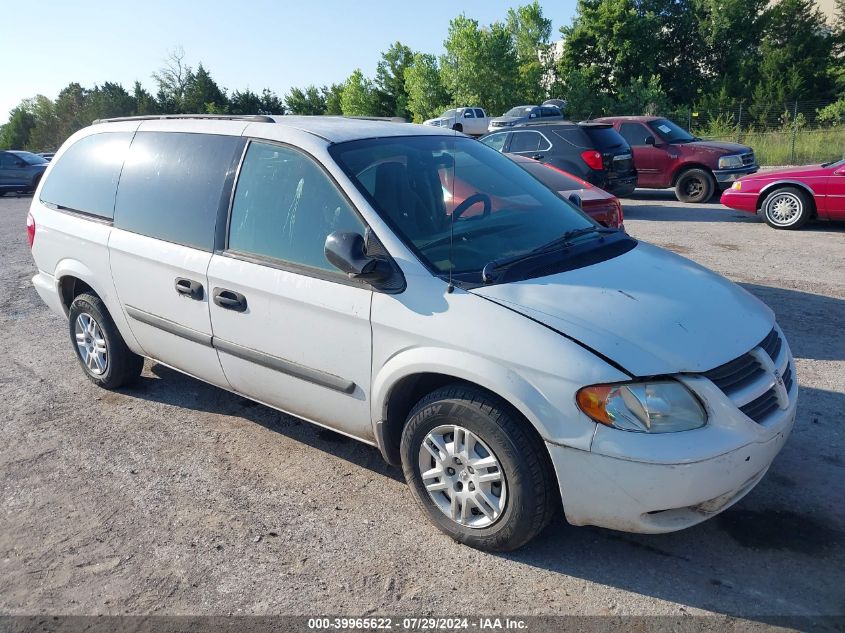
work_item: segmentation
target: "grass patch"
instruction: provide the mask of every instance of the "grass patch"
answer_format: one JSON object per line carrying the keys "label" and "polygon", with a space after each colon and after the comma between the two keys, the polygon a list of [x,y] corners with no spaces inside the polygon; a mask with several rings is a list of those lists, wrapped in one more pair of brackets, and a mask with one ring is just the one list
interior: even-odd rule
{"label": "grass patch", "polygon": [[744,143],[753,148],[759,164],[763,166],[795,165],[812,164],[838,160],[845,157],[845,125],[832,128],[809,130],[798,130],[795,136],[794,154],[792,144],[793,131],[744,132],[737,134],[704,137],[709,139]]}

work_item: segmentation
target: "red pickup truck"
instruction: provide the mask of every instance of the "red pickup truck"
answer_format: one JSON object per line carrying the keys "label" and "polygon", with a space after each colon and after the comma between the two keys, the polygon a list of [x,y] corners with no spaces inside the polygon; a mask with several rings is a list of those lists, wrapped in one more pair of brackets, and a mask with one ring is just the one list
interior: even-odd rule
{"label": "red pickup truck", "polygon": [[599,117],[598,122],[610,123],[632,146],[635,167],[638,173],[637,187],[652,188],[675,188],[677,199],[683,202],[707,202],[719,191],[727,188],[740,177],[756,172],[759,168],[752,148],[737,143],[701,140],[668,119],[654,116]]}

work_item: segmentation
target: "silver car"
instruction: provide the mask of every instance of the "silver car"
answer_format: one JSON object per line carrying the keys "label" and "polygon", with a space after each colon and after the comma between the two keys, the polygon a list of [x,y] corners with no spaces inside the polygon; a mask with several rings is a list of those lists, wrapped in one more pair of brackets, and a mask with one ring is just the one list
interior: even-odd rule
{"label": "silver car", "polygon": [[493,118],[488,127],[488,132],[492,132],[505,127],[509,127],[532,120],[540,120],[544,121],[561,120],[565,117],[559,108],[549,105],[540,106],[532,105],[525,105],[512,108],[500,117]]}

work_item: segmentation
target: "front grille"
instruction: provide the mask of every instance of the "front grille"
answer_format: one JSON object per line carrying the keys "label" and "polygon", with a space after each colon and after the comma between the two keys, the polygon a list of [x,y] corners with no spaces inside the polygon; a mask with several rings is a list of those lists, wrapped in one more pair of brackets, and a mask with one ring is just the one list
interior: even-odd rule
{"label": "front grille", "polygon": [[764,369],[752,355],[747,353],[732,361],[714,369],[704,373],[704,376],[711,380],[715,385],[728,395],[758,380],[764,373]]}
{"label": "front grille", "polygon": [[752,152],[746,153],[741,156],[742,158],[743,166],[749,166],[755,164],[755,158],[753,150]]}
{"label": "front grille", "polygon": [[740,408],[748,417],[758,422],[764,419],[770,414],[779,408],[777,396],[774,389],[770,389],[766,393]]}
{"label": "front grille", "polygon": [[[746,416],[759,423],[765,423],[769,417],[780,409],[783,388],[779,387],[775,373],[780,371],[787,398],[794,381],[793,371],[788,353],[783,353],[784,342],[778,330],[774,327],[767,336],[752,350],[733,360],[702,374],[729,397]],[[775,366],[774,373],[769,362],[763,362],[760,349],[767,355]]]}

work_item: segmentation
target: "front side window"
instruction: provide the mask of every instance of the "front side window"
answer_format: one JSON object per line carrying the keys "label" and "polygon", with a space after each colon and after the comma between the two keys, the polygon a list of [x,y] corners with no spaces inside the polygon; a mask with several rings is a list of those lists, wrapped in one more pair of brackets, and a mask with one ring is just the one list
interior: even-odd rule
{"label": "front side window", "polygon": [[132,132],[106,132],[83,137],[70,146],[54,164],[41,190],[41,200],[61,207],[110,219],[114,214],[116,192],[122,168],[129,149],[132,136]]}
{"label": "front side window", "polygon": [[[332,156],[401,239],[412,248],[429,268],[439,274],[465,275],[468,282],[477,281],[486,264],[504,258],[528,253],[571,231],[597,226],[590,219],[508,158],[481,143],[462,137],[411,136],[355,141],[337,144],[329,148]],[[600,242],[585,234],[582,239]]]}
{"label": "front side window", "polygon": [[652,132],[648,130],[645,126],[639,123],[622,123],[620,127],[620,133],[627,142],[632,146],[641,146],[646,145],[646,140],[649,136],[653,136]]}
{"label": "front side window", "polygon": [[291,148],[252,141],[247,151],[236,187],[229,227],[228,250],[270,258],[299,265],[338,272],[325,258],[324,249],[327,236],[336,231],[364,233],[365,227],[325,172],[309,157]]}
{"label": "front side window", "polygon": [[41,156],[30,152],[25,152],[23,151],[16,154],[22,161],[30,165],[41,165],[46,164],[49,162]]}
{"label": "front side window", "polygon": [[475,118],[474,114],[472,109],[466,109],[463,114],[464,118]]}

